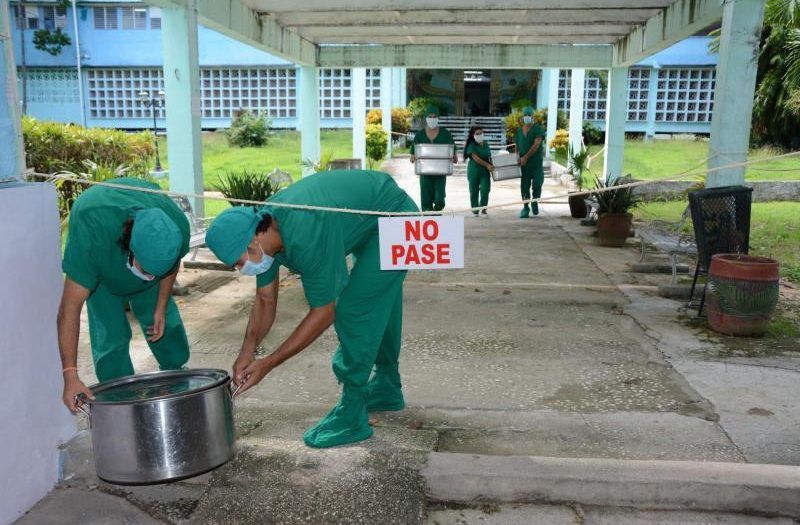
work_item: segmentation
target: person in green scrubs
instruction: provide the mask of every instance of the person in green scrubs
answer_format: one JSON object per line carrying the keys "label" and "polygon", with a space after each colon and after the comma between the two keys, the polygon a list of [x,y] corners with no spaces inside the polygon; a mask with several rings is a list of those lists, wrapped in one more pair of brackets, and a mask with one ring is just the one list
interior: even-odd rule
{"label": "person in green scrubs", "polygon": [[[439,125],[439,109],[434,105],[430,105],[426,109],[425,127],[417,132],[410,147],[411,160],[412,164],[416,162],[415,149],[416,144],[455,144],[453,137],[449,131]],[[422,211],[441,211],[445,206],[447,176],[435,175],[420,176],[420,206]],[[453,163],[457,163],[458,159],[454,148]]]}
{"label": "person in green scrubs", "polygon": [[[484,139],[484,133],[482,128],[474,125],[469,131],[464,151],[464,158],[468,159],[467,173],[470,196],[470,207],[474,209],[472,212],[476,217],[479,213],[475,208],[487,206],[489,193],[491,188],[491,178],[490,174],[493,169],[491,162],[491,152],[489,144]],[[485,207],[480,213],[488,215]]]}
{"label": "person in green scrubs", "polygon": [[[517,130],[515,141],[519,155],[519,163],[521,167],[521,195],[523,200],[541,197],[542,186],[544,182],[544,170],[543,166],[546,130],[533,121],[533,107],[525,107],[523,111],[523,126]],[[526,202],[520,212],[519,218],[528,218],[532,210],[534,216],[539,214],[538,203],[531,203],[530,207]]]}
{"label": "person in green scrubs", "polygon": [[[213,221],[206,235],[206,244],[223,263],[236,267],[243,275],[256,275],[256,293],[240,353],[233,366],[233,377],[241,393],[257,384],[272,370],[310,345],[333,323],[340,344],[332,359],[333,372],[342,386],[341,398],[326,417],[304,433],[307,446],[324,448],[368,439],[373,432],[368,423],[368,412],[399,410],[405,407],[398,365],[402,330],[402,288],[406,271],[381,271],[377,216],[289,208],[273,206],[280,203],[390,212],[417,212],[418,208],[411,198],[385,173],[362,170],[335,170],[309,176],[276,193],[263,207],[235,207],[226,210]],[[266,357],[255,360],[255,349],[270,330],[275,319],[278,296],[280,265],[300,275],[309,312],[288,338]],[[346,257],[352,253],[355,263],[349,272]]]}
{"label": "person in green scrubs", "polygon": [[[188,361],[189,345],[179,312],[171,294],[181,259],[189,250],[190,227],[185,215],[168,196],[100,186],[94,186],[84,191],[75,201],[70,212],[67,241],[62,264],[65,280],[57,321],[59,346],[64,376],[63,402],[74,412],[79,402],[75,397],[81,393],[91,398],[92,394],[78,376],[77,359],[81,312],[85,302],[88,307],[89,334],[96,377],[102,381],[133,374],[134,370],[129,353],[129,343],[132,335],[125,309],[128,304],[145,334],[148,344],[162,370],[179,369]],[[140,179],[120,178],[109,182],[134,188],[160,189],[157,185]]]}

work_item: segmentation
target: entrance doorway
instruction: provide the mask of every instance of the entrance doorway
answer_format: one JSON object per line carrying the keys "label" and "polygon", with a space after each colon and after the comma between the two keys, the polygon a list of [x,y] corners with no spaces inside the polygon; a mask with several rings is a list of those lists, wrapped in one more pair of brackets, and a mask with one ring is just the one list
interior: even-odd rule
{"label": "entrance doorway", "polygon": [[464,116],[490,116],[491,82],[491,72],[479,70],[464,70]]}

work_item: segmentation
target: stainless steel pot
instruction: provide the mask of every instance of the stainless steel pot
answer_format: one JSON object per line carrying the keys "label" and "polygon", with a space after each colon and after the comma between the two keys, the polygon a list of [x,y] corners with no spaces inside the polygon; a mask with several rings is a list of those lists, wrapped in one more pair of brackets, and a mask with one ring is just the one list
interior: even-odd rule
{"label": "stainless steel pot", "polygon": [[147,484],[179,479],[197,475],[217,467],[231,459],[234,452],[234,433],[231,379],[225,371],[216,369],[197,369],[158,372],[124,377],[91,386],[95,400],[84,399],[81,408],[90,420],[96,474],[103,480],[121,484]]}

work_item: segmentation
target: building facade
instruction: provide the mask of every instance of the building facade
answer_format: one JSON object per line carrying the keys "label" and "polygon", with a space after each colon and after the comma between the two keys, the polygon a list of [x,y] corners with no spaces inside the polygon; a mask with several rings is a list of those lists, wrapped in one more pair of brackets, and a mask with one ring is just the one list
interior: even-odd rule
{"label": "building facade", "polygon": [[[13,21],[12,36],[19,76],[19,90],[25,112],[36,118],[97,126],[136,129],[152,126],[152,113],[140,100],[141,91],[153,96],[163,87],[161,21],[160,10],[140,2],[83,0],[77,4],[77,25],[72,10],[57,2],[11,2]],[[266,112],[275,128],[298,127],[300,78],[295,64],[245,45],[201,26],[198,33],[200,58],[201,124],[205,130],[228,127],[232,114],[240,108]],[[707,52],[707,37],[691,37],[629,69],[626,131],[653,133],[709,133],[717,57]],[[529,100],[537,107],[548,107],[547,90],[541,88],[541,70],[418,70],[398,68],[393,74],[392,106],[405,106],[412,97],[425,96],[438,98],[446,113],[457,116],[505,115],[516,100]],[[328,128],[352,126],[351,70],[347,69],[321,69],[319,75],[321,126]],[[604,72],[587,71],[585,82],[584,119],[604,128],[606,95]],[[36,48],[33,41],[37,31],[59,29],[72,40],[55,55]],[[366,108],[380,107],[381,69],[366,69]],[[569,111],[570,70],[560,70],[557,105],[561,110]],[[80,52],[76,52],[75,26],[80,40]],[[158,110],[157,118],[164,119],[163,110]],[[78,59],[82,70],[78,76]]]}

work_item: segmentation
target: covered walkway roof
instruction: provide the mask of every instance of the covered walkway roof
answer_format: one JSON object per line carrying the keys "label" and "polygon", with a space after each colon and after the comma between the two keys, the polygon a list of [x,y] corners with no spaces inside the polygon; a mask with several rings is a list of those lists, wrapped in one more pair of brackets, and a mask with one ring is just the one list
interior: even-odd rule
{"label": "covered walkway roof", "polygon": [[721,0],[449,0],[439,1],[407,0],[401,3],[388,0],[225,0],[148,0],[152,5],[191,7],[197,5],[199,22],[239,40],[302,65],[325,67],[507,67],[511,68],[562,67],[606,68],[631,65],[719,21],[723,11]]}

